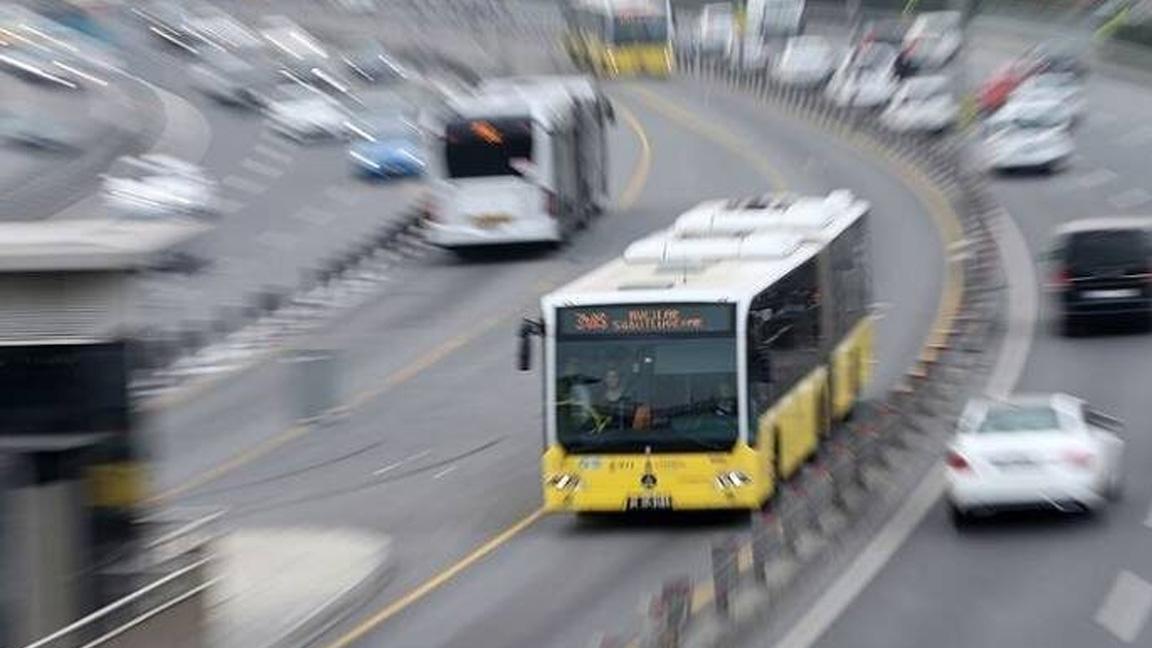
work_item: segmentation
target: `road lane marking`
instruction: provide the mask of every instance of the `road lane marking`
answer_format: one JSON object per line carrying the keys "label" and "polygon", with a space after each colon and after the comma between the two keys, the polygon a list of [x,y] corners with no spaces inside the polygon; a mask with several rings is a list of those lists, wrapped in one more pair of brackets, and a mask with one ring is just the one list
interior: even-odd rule
{"label": "road lane marking", "polygon": [[[159,503],[181,495],[212,481],[265,456],[277,448],[309,432],[310,428],[303,426],[293,426],[283,432],[239,452],[220,464],[194,476],[185,481],[148,499],[147,503]],[[492,318],[478,328],[473,328],[469,339],[462,340],[458,337],[444,343],[389,376],[383,389],[378,388],[367,391],[376,396],[411,379],[449,355],[451,351],[445,351],[446,346],[454,350],[494,328],[504,318]],[[628,187],[645,185],[651,166],[651,151],[646,133],[639,121],[628,122],[642,146],[642,156],[633,169]],[[621,194],[616,206],[623,210],[631,208],[639,197],[639,192]],[[168,407],[183,401],[176,396],[164,400]],[[350,412],[357,403],[364,403],[368,400],[354,398],[351,404],[345,407]],[[270,350],[260,357],[276,357],[280,350]]]}
{"label": "road lane marking", "polygon": [[292,217],[317,226],[324,226],[329,224],[335,220],[338,216],[333,212],[312,207],[308,207],[293,213]]}
{"label": "road lane marking", "polygon": [[259,244],[279,250],[284,251],[289,251],[295,248],[299,240],[297,236],[283,232],[273,231],[267,231],[260,234],[256,240]]}
{"label": "road lane marking", "polygon": [[1152,142],[1152,125],[1145,125],[1130,131],[1120,138],[1116,140],[1116,143],[1125,148],[1136,148],[1144,146]]}
{"label": "road lane marking", "polygon": [[247,158],[241,162],[241,167],[246,170],[268,178],[277,178],[285,174],[285,169],[278,167],[257,160],[252,158]]}
{"label": "road lane marking", "polygon": [[409,456],[387,465],[373,472],[373,476],[380,476],[392,471],[403,466],[419,460],[431,454],[431,450],[425,450]]}
{"label": "road lane marking", "polygon": [[1074,180],[1074,184],[1082,189],[1092,189],[1106,184],[1113,181],[1118,177],[1117,173],[1109,169],[1101,168],[1084,174],[1079,176]]}
{"label": "road lane marking", "polygon": [[1111,204],[1118,209],[1125,210],[1133,208],[1144,204],[1152,200],[1152,194],[1141,188],[1135,188],[1110,196],[1108,199]]}
{"label": "road lane marking", "polygon": [[267,190],[268,186],[247,178],[235,175],[230,175],[221,180],[224,186],[255,195],[260,194]]}
{"label": "road lane marking", "polygon": [[433,480],[438,480],[455,471],[459,467],[454,464],[436,473],[432,477]]}
{"label": "road lane marking", "polygon": [[1142,631],[1152,607],[1152,584],[1130,571],[1124,570],[1119,573],[1112,588],[1094,617],[1094,621],[1125,643],[1132,643]]}
{"label": "road lane marking", "polygon": [[280,164],[286,164],[293,160],[292,154],[280,151],[267,144],[260,143],[253,147],[254,153],[268,158]]}
{"label": "road lane marking", "polygon": [[650,172],[652,159],[651,146],[646,133],[638,119],[633,112],[626,107],[621,105],[619,111],[624,120],[637,136],[641,149],[636,168],[617,201],[617,206],[622,209],[626,209],[635,203],[644,187]]}
{"label": "road lane marking", "polygon": [[448,568],[388,605],[367,619],[347,633],[326,646],[326,648],[346,648],[354,644],[381,624],[432,592],[493,552],[540,519],[543,515],[543,509],[539,508],[506,529]]}
{"label": "road lane marking", "polygon": [[783,191],[789,184],[777,168],[745,140],[741,139],[726,129],[705,122],[690,111],[645,88],[637,86],[628,86],[627,91],[640,98],[644,103],[670,120],[715,142],[744,159],[769,181],[774,191]]}
{"label": "road lane marking", "polygon": [[359,202],[360,196],[350,191],[349,189],[340,187],[330,187],[324,190],[325,197],[347,207],[353,206]]}

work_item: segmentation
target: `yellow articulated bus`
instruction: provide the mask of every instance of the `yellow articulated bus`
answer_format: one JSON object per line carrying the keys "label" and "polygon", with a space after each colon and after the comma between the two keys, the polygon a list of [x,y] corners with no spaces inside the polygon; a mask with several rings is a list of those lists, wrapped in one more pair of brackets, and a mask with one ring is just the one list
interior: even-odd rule
{"label": "yellow articulated bus", "polygon": [[668,77],[674,69],[670,0],[570,0],[564,9],[566,24],[564,44],[574,64],[579,68],[604,77],[629,76],[643,76]]}
{"label": "yellow articulated bus", "polygon": [[703,203],[678,218],[672,227],[630,244],[623,256],[543,298],[541,320],[526,320],[521,330],[520,368],[529,369],[533,336],[543,337],[545,426],[542,478],[545,508],[551,511],[614,511],[668,509],[757,509],[772,497],[780,480],[790,478],[814,452],[833,425],[848,415],[871,377],[873,350],[867,203],[842,189],[821,197],[775,195]]}

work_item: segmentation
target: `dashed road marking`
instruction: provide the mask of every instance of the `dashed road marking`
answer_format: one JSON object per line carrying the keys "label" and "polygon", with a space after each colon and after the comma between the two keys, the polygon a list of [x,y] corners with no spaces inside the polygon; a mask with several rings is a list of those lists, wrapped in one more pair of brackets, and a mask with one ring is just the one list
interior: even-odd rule
{"label": "dashed road marking", "polygon": [[233,199],[220,199],[218,203],[218,211],[223,214],[234,214],[240,211],[245,205],[245,203],[241,201]]}
{"label": "dashed road marking", "polygon": [[431,454],[431,450],[424,450],[387,465],[373,472],[373,476],[380,476],[403,466],[419,460]]}
{"label": "dashed road marking", "polygon": [[1145,190],[1140,188],[1135,188],[1110,196],[1108,199],[1111,204],[1118,209],[1124,210],[1133,208],[1144,204],[1152,200],[1152,194]]}
{"label": "dashed road marking", "polygon": [[455,471],[458,466],[454,464],[449,466],[433,475],[433,480],[438,480],[447,475]]}
{"label": "dashed road marking", "polygon": [[249,158],[242,161],[241,166],[246,170],[268,178],[278,178],[286,172],[283,168],[264,163],[254,159]]}
{"label": "dashed road marking", "polygon": [[1125,643],[1132,643],[1141,632],[1152,609],[1152,584],[1130,571],[1124,570],[1119,573],[1109,593],[1094,617],[1094,621]]}
{"label": "dashed road marking", "polygon": [[1074,180],[1074,184],[1083,189],[1090,189],[1102,186],[1114,180],[1118,177],[1117,173],[1109,169],[1101,168],[1081,175]]}
{"label": "dashed road marking", "polygon": [[260,194],[267,190],[268,186],[245,177],[233,175],[229,175],[222,180],[222,184],[227,187],[253,194]]}
{"label": "dashed road marking", "polygon": [[253,153],[263,156],[281,164],[286,164],[293,160],[293,156],[289,153],[281,151],[267,144],[257,144],[253,149]]}

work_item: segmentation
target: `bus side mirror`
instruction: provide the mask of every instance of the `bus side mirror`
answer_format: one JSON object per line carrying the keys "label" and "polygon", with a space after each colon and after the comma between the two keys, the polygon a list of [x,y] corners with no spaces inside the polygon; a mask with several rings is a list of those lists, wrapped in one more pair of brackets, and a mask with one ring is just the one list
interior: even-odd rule
{"label": "bus side mirror", "polygon": [[542,322],[528,319],[523,319],[521,325],[519,332],[518,357],[518,369],[523,372],[530,371],[532,362],[531,361],[532,337],[542,335],[544,330]]}

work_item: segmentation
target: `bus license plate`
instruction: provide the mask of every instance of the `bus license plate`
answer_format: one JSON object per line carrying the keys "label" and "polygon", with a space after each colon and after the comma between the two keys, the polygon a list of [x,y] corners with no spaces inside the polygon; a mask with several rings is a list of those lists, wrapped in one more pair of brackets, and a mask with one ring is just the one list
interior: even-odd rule
{"label": "bus license plate", "polygon": [[500,225],[511,221],[511,217],[506,214],[498,214],[482,214],[474,216],[472,219],[473,224],[478,227],[484,229],[490,229]]}
{"label": "bus license plate", "polygon": [[626,510],[668,510],[672,509],[672,500],[670,496],[652,495],[646,495],[644,496],[628,496],[626,503]]}

